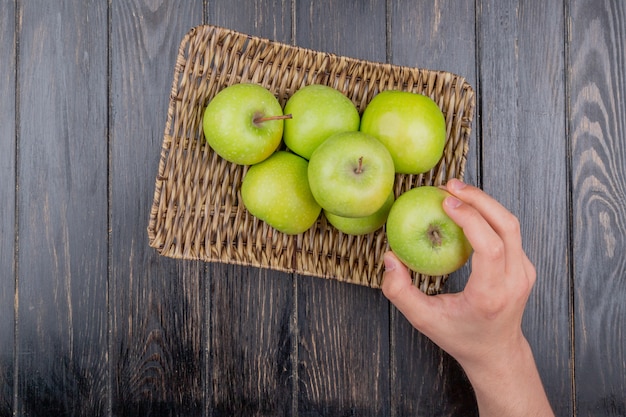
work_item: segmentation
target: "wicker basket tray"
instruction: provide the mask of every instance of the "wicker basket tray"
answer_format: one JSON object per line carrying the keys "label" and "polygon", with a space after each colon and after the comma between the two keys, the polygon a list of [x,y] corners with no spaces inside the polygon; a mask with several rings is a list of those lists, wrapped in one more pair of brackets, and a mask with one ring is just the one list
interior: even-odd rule
{"label": "wicker basket tray", "polygon": [[[192,28],[182,41],[176,63],[148,230],[149,244],[166,257],[246,265],[332,279],[379,288],[383,273],[382,255],[388,248],[383,229],[368,235],[356,237],[343,234],[328,224],[322,215],[312,229],[300,235],[288,236],[273,229],[247,212],[241,203],[240,184],[247,168],[224,161],[207,146],[202,130],[202,117],[205,106],[214,95],[228,85],[243,82],[259,83],[275,93],[282,105],[300,87],[314,83],[330,85],[346,94],[361,112],[374,95],[385,89],[407,90],[428,95],[440,106],[446,118],[447,140],[443,159],[430,173],[418,175],[396,175],[396,195],[419,185],[439,185],[454,177],[463,178],[475,101],[473,89],[463,78],[447,72],[410,68],[364,61],[287,45],[213,26],[206,25]],[[427,293],[439,292],[447,277],[433,277],[414,274],[414,284]]]}

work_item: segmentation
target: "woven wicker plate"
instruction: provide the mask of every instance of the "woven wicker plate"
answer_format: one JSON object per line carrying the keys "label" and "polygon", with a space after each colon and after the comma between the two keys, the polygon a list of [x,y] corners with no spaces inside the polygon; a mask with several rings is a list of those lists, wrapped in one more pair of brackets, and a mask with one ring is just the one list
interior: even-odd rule
{"label": "woven wicker plate", "polygon": [[[241,204],[240,183],[248,168],[229,163],[218,156],[206,144],[202,130],[202,117],[205,106],[217,92],[234,83],[249,82],[261,84],[274,93],[282,104],[300,87],[314,83],[329,85],[341,91],[350,98],[361,112],[374,95],[385,89],[407,90],[431,96],[441,108],[446,118],[447,140],[443,158],[430,173],[418,175],[397,175],[395,195],[417,186],[442,184],[452,177],[463,178],[475,101],[473,89],[462,77],[446,72],[396,66],[359,60],[287,45],[213,26],[206,25],[192,28],[181,43],[175,69],[148,230],[149,244],[166,257],[246,265],[332,279],[379,288],[383,273],[382,255],[388,249],[384,229],[361,237],[345,235],[330,226],[322,215],[313,229],[292,237],[278,232],[249,214]],[[447,277],[433,277],[414,274],[414,284],[427,293],[439,292]]]}

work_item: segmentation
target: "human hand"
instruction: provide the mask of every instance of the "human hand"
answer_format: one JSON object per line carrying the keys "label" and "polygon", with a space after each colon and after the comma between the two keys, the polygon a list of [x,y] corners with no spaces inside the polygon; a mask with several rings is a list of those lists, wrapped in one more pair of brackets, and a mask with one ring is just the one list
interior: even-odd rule
{"label": "human hand", "polygon": [[495,200],[479,189],[465,184],[457,180],[450,180],[446,188],[452,195],[444,199],[444,210],[464,231],[474,250],[471,261],[472,271],[465,288],[461,293],[427,296],[412,285],[406,267],[390,252],[385,255],[386,270],[382,286],[383,293],[389,298],[414,326],[460,362],[470,364],[503,351],[508,351],[510,347],[519,345],[522,339],[521,322],[525,306],[536,276],[535,269],[523,251],[519,223],[513,215]]}
{"label": "human hand", "polygon": [[[495,395],[499,390],[515,388],[519,397],[524,398],[525,383],[539,385],[539,392],[530,392],[526,402],[538,397],[544,412],[536,415],[548,415],[549,408],[534,362],[530,348],[522,332],[521,323],[526,303],[536,279],[536,270],[523,250],[519,220],[499,203],[481,190],[454,179],[447,183],[446,189],[451,195],[444,200],[444,210],[464,231],[474,250],[471,260],[472,271],[464,290],[458,293],[428,296],[412,285],[409,272],[392,252],[386,253],[384,258],[386,271],[383,278],[382,292],[403,314],[411,324],[456,359],[465,370],[476,391],[481,415],[492,409],[494,416],[505,411],[496,403],[508,397]],[[507,413],[499,415],[516,415],[507,409]]]}

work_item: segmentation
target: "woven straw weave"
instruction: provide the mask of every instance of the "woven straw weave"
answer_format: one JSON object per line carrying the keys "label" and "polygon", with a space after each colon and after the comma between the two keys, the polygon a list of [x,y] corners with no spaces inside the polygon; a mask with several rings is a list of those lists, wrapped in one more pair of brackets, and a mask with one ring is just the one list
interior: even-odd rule
{"label": "woven straw weave", "polygon": [[[463,178],[475,101],[473,88],[461,77],[447,72],[403,67],[359,60],[287,45],[205,24],[194,28],[182,39],[176,64],[148,230],[149,244],[166,257],[246,265],[332,279],[379,288],[383,273],[382,255],[388,248],[383,229],[365,236],[350,236],[341,233],[328,224],[322,215],[311,230],[296,236],[283,235],[248,213],[241,203],[240,184],[248,168],[224,161],[207,146],[202,130],[202,117],[205,106],[217,92],[234,83],[249,82],[261,84],[274,93],[282,105],[299,88],[312,83],[329,85],[341,91],[352,100],[361,113],[374,95],[386,89],[406,90],[427,95],[436,101],[446,117],[447,140],[443,158],[430,173],[418,175],[396,175],[396,195],[419,185],[439,185],[454,177]],[[427,293],[439,292],[447,277],[433,277],[414,274],[414,284]]]}

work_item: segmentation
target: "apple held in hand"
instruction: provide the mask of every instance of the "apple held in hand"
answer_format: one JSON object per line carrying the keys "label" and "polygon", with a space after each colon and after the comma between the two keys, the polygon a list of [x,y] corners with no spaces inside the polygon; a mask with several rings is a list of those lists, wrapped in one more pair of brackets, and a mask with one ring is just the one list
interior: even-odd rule
{"label": "apple held in hand", "polygon": [[203,116],[203,129],[205,137],[210,147],[223,158],[236,164],[245,165],[250,165],[263,161],[273,153],[281,143],[283,131],[284,117],[282,107],[274,95],[261,85],[243,83],[230,85],[221,91],[208,103]]}
{"label": "apple held in hand", "polygon": [[382,207],[370,216],[351,218],[338,216],[324,210],[324,214],[330,224],[343,233],[357,236],[371,233],[381,228],[385,224],[389,212],[394,202],[395,198],[394,194],[392,191]]}
{"label": "apple held in hand", "polygon": [[250,213],[279,231],[288,234],[299,234],[310,228],[316,221],[319,216],[321,209],[311,193],[307,178],[307,161],[299,156],[285,151],[278,151],[267,159],[250,167],[242,180],[241,193],[244,205]]}
{"label": "apple held in hand", "polygon": [[445,119],[442,112],[434,101],[426,96],[405,91],[388,90],[378,93],[369,103],[363,113],[361,120],[360,130],[377,138],[388,148],[394,161],[396,172],[406,174],[418,174],[426,172],[433,168],[442,157],[446,139],[446,130]]}
{"label": "apple held in hand", "polygon": [[324,140],[336,133],[359,130],[360,116],[354,104],[344,95],[340,91],[328,86],[316,84],[312,84],[299,89],[290,97],[285,105],[284,112],[292,115],[291,119],[285,121],[283,137],[285,144],[289,149],[309,160],[313,152]]}
{"label": "apple held in hand", "polygon": [[442,205],[445,197],[449,195],[446,191],[434,186],[421,186],[405,192],[396,199],[389,213],[386,225],[386,232],[389,245],[392,250],[405,265],[414,271],[427,275],[438,276],[451,273],[463,266],[472,252],[472,248],[463,231],[445,212]]}
{"label": "apple held in hand", "polygon": [[393,161],[385,146],[376,139],[359,131],[335,134],[324,141],[313,153],[309,161],[308,171],[309,183],[313,195],[322,208],[333,214],[344,217],[362,217],[371,215],[383,206],[393,188],[395,177]]}

